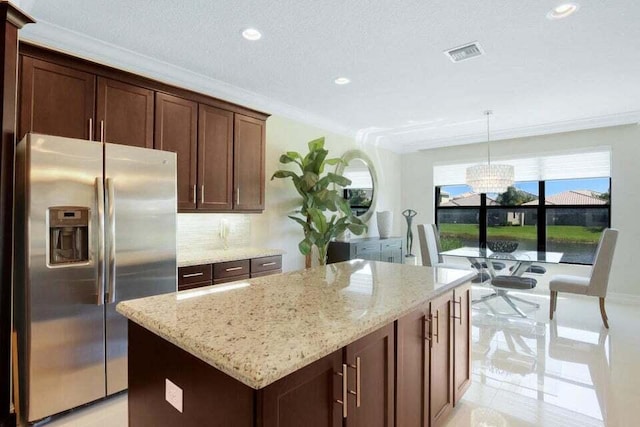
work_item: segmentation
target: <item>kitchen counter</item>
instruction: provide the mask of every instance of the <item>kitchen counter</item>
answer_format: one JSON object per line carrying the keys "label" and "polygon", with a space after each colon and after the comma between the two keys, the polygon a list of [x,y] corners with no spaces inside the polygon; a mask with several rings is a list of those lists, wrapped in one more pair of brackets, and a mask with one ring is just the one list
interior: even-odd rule
{"label": "kitchen counter", "polygon": [[220,249],[202,251],[190,251],[187,253],[179,253],[177,261],[178,267],[217,263],[263,257],[279,255],[283,255],[285,251],[279,249],[275,249],[251,247],[246,247],[242,248]]}
{"label": "kitchen counter", "polygon": [[[169,342],[253,389],[261,389],[378,329],[393,322],[431,300],[471,280],[476,273],[469,271],[434,268],[358,260],[341,263],[261,278],[123,302],[117,305],[117,310],[126,317]],[[258,255],[243,253],[244,258]]]}

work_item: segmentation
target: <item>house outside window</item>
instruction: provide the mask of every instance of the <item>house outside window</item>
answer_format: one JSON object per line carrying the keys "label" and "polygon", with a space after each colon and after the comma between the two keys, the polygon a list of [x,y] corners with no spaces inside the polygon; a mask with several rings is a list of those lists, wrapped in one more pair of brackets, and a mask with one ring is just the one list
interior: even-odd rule
{"label": "house outside window", "polygon": [[517,182],[503,194],[475,194],[465,185],[436,186],[436,221],[439,227],[444,250],[465,246],[486,247],[487,241],[505,240],[518,242],[518,250],[531,250],[563,252],[563,263],[592,264],[602,229],[610,226],[610,206],[611,200],[610,177]]}

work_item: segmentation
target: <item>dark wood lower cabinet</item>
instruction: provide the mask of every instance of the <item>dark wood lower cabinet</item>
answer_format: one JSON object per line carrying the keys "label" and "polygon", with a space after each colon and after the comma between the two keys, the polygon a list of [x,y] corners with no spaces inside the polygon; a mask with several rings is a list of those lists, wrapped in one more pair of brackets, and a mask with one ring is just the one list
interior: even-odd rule
{"label": "dark wood lower cabinet", "polygon": [[455,289],[454,294],[453,306],[454,310],[454,368],[454,402],[456,405],[470,385],[471,381],[471,301],[472,301],[470,284],[466,284]]}
{"label": "dark wood lower cabinet", "polygon": [[429,393],[431,426],[435,427],[443,424],[453,408],[453,330],[452,307],[453,293],[450,292],[430,302],[430,323],[431,331],[430,342],[431,346],[430,353],[430,388]]}
{"label": "dark wood lower cabinet", "polygon": [[471,367],[470,362],[470,317],[471,287],[467,284],[445,294],[398,320],[396,324],[397,337],[396,392],[396,425],[404,427],[431,427],[444,425],[454,406],[460,399],[470,384]]}
{"label": "dark wood lower cabinet", "polygon": [[[129,427],[167,426],[249,427],[255,426],[254,399],[255,391],[188,353],[133,322],[129,321],[128,341],[129,345],[128,370],[128,401]],[[181,412],[168,403],[165,398],[167,380],[179,387],[183,393],[183,407]]]}
{"label": "dark wood lower cabinet", "polygon": [[345,362],[348,368],[348,381],[349,389],[356,393],[346,396],[348,409],[345,427],[390,427],[394,425],[394,400],[395,352],[394,325],[390,324],[348,345],[345,349]]}
{"label": "dark wood lower cabinet", "polygon": [[335,401],[340,398],[342,379],[336,374],[342,370],[343,356],[343,351],[339,350],[318,361],[272,384],[259,394],[257,411],[262,427],[297,427],[304,426],[341,427],[343,423],[341,406]]}
{"label": "dark wood lower cabinet", "polygon": [[[368,426],[426,427],[443,425],[454,406],[454,394],[458,400],[469,384],[469,349],[468,344],[470,289],[463,286],[454,294],[452,290],[396,321],[259,390],[252,389],[136,324],[129,321],[129,423],[130,427],[181,425],[287,427],[353,427]],[[183,390],[183,411],[178,411],[164,399],[167,379]],[[455,368],[463,363],[468,369]]]}
{"label": "dark wood lower cabinet", "polygon": [[416,310],[397,321],[397,340],[396,389],[396,425],[406,427],[425,427],[429,425],[429,401],[430,347],[427,338],[430,332],[427,320],[429,313],[428,303],[424,308]]}

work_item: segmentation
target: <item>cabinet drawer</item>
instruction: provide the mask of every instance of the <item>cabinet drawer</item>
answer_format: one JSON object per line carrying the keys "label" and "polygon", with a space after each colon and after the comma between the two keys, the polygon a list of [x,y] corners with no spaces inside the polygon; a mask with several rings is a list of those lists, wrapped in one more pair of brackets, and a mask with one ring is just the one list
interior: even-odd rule
{"label": "cabinet drawer", "polygon": [[251,259],[251,274],[275,270],[280,270],[282,267],[282,258],[282,255],[272,256]]}
{"label": "cabinet drawer", "polygon": [[186,289],[187,286],[202,283],[205,285],[211,285],[212,271],[211,264],[205,264],[207,265],[202,265],[183,267],[178,268],[178,284],[179,288]]}
{"label": "cabinet drawer", "polygon": [[213,269],[214,279],[220,279],[245,275],[248,275],[250,272],[250,260],[240,260],[238,261],[234,261],[219,263],[213,265]]}
{"label": "cabinet drawer", "polygon": [[238,281],[242,280],[246,280],[250,278],[250,274],[242,274],[244,275],[232,276],[218,279],[214,279],[213,284],[217,285],[225,283]]}
{"label": "cabinet drawer", "polygon": [[380,250],[380,243],[367,243],[365,244],[358,244],[356,247],[356,254],[379,252]]}
{"label": "cabinet drawer", "polygon": [[251,273],[251,278],[255,278],[267,276],[277,274],[283,273],[282,272],[281,268],[276,270],[270,270],[266,271],[258,272]]}
{"label": "cabinet drawer", "polygon": [[395,240],[397,241],[386,242],[382,243],[382,250],[389,249],[398,249],[402,247],[402,241],[400,240]]}

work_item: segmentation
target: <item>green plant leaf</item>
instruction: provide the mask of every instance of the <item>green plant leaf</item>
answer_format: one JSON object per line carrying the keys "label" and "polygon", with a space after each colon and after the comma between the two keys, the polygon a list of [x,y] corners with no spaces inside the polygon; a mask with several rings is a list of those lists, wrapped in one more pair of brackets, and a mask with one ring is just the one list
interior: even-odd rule
{"label": "green plant leaf", "polygon": [[295,173],[296,172],[285,170],[277,170],[273,175],[271,179],[272,180],[275,178],[287,178],[291,177],[294,181],[295,182],[301,178]]}
{"label": "green plant leaf", "polygon": [[300,251],[303,255],[308,255],[311,251],[312,245],[306,238],[299,242],[298,247]]}
{"label": "green plant leaf", "polygon": [[325,139],[324,137],[320,137],[320,138],[308,142],[308,147],[310,152],[314,152],[320,150],[324,148]]}
{"label": "green plant leaf", "polygon": [[318,181],[319,180],[319,176],[315,173],[310,171],[305,171],[302,176],[300,180],[303,187],[302,186],[300,187],[307,191],[311,191]]}
{"label": "green plant leaf", "polygon": [[325,160],[325,164],[331,165],[346,164],[344,165],[348,164],[341,158],[331,158]]}
{"label": "green plant leaf", "polygon": [[366,231],[367,227],[366,225],[362,224],[361,224],[352,223],[348,225],[348,229],[353,233],[357,235],[361,235],[362,234]]}
{"label": "green plant leaf", "polygon": [[292,151],[289,151],[285,154],[290,158],[296,160],[302,160],[302,156],[300,153]]}

